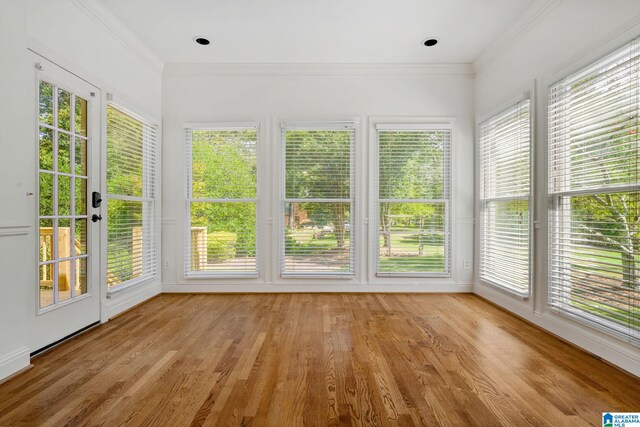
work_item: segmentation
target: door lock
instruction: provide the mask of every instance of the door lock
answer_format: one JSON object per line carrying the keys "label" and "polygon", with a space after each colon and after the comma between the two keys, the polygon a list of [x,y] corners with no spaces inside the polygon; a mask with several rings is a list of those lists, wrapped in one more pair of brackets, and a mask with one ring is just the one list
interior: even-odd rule
{"label": "door lock", "polygon": [[93,208],[97,208],[101,206],[102,201],[101,194],[98,192],[93,192],[92,195],[92,206]]}
{"label": "door lock", "polygon": [[93,214],[91,219],[94,223],[102,220],[102,216],[97,214]]}

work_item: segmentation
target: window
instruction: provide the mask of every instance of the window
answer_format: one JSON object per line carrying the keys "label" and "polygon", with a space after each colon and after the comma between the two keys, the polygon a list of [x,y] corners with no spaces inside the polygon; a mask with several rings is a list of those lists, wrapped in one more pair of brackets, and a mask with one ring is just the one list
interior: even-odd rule
{"label": "window", "polygon": [[450,272],[449,259],[450,238],[449,225],[449,198],[451,129],[408,125],[377,125],[378,149],[378,176],[377,213],[379,224],[376,240],[378,246],[377,272],[378,276],[393,275],[448,276]]}
{"label": "window", "polygon": [[549,91],[548,121],[548,170],[551,201],[550,215],[550,255],[548,301],[553,309],[588,323],[596,328],[618,335],[631,342],[640,343],[640,282],[638,274],[638,263],[640,259],[640,159],[639,155],[640,75],[640,40],[636,39],[617,51],[552,86]]}
{"label": "window", "polygon": [[155,276],[157,267],[155,225],[156,139],[156,126],[113,104],[108,104],[107,109],[107,203],[108,207],[107,228],[107,284],[110,289],[140,282]]}
{"label": "window", "polygon": [[516,104],[480,125],[480,135],[479,140],[481,225],[479,267],[480,279],[486,282],[525,297],[529,296],[530,270],[530,152],[530,101],[526,100]]}
{"label": "window", "polygon": [[226,275],[255,276],[258,272],[256,239],[257,231],[257,161],[258,129],[257,125],[226,126],[186,129],[187,152],[187,217],[185,270],[186,276],[205,276]]}
{"label": "window", "polygon": [[354,227],[351,221],[354,205],[354,161],[355,126],[352,122],[303,126],[283,125],[282,132],[284,172],[282,210],[282,240],[281,275],[354,275]]}

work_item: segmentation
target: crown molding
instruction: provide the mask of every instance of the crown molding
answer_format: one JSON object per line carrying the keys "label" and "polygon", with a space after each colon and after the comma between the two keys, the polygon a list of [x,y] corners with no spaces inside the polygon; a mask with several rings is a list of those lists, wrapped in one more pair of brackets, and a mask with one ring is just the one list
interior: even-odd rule
{"label": "crown molding", "polygon": [[472,64],[473,71],[477,75],[501,53],[508,49],[512,46],[538,22],[554,9],[563,0],[536,0],[510,27],[476,58]]}
{"label": "crown molding", "polygon": [[347,64],[328,63],[324,64],[316,63],[214,63],[166,63],[164,69],[164,75],[191,76],[205,75],[210,76],[288,76],[292,75],[307,76],[458,76],[473,77],[474,75],[471,64]]}
{"label": "crown molding", "polygon": [[159,73],[163,73],[164,62],[154,53],[130,30],[98,0],[70,0],[77,8],[98,23],[105,29],[122,45],[153,70]]}
{"label": "crown molding", "polygon": [[559,80],[567,75],[571,74],[586,66],[590,62],[592,62],[610,53],[614,50],[629,42],[633,38],[640,36],[640,12],[630,19],[594,42],[588,48],[584,49],[569,57],[553,69],[542,75],[543,81],[548,84]]}

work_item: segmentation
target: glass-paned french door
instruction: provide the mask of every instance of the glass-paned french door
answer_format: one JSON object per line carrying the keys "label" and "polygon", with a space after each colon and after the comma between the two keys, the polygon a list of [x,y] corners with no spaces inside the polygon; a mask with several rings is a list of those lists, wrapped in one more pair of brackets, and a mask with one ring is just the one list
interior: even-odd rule
{"label": "glass-paned french door", "polygon": [[38,213],[39,233],[39,305],[41,309],[87,294],[87,269],[88,177],[87,158],[88,136],[87,99],[42,78],[38,86],[39,193]]}

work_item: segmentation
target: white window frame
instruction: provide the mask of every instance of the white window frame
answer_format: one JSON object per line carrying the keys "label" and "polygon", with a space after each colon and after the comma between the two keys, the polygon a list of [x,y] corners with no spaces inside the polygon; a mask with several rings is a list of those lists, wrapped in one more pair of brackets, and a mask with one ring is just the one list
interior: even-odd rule
{"label": "white window frame", "polygon": [[[186,138],[187,131],[200,130],[225,131],[244,130],[257,130],[256,147],[256,198],[227,199],[213,198],[191,198],[192,172],[192,147],[190,141],[185,138],[185,178],[184,195],[185,199],[184,214],[184,234],[183,265],[182,270],[185,279],[256,279],[260,277],[262,260],[261,261],[262,236],[259,218],[260,214],[261,166],[262,139],[260,123],[256,122],[188,123],[183,123],[183,131]],[[250,202],[255,203],[256,245],[256,272],[238,272],[192,271],[188,268],[191,258],[191,212],[190,205],[194,202],[211,202],[215,203],[242,202]]]}
{"label": "white window frame", "polygon": [[[277,255],[274,260],[276,264],[280,279],[355,279],[358,271],[358,263],[356,247],[360,246],[357,241],[356,225],[358,210],[357,185],[356,181],[357,173],[357,143],[359,136],[359,122],[355,120],[346,120],[342,121],[279,121],[280,144],[279,145],[280,153],[279,157],[280,167],[278,181],[278,206],[277,210],[278,218],[278,227],[276,231],[278,246]],[[349,233],[350,237],[350,271],[345,273],[341,272],[284,272],[285,254],[285,243],[284,204],[290,202],[315,202],[337,202],[350,203],[350,217],[351,224]],[[286,186],[286,139],[285,130],[307,130],[311,131],[326,130],[352,130],[354,135],[351,144],[351,156],[350,199],[300,199],[286,198],[285,190]]]}
{"label": "white window frame", "polygon": [[[526,300],[530,298],[534,291],[534,231],[536,222],[534,218],[535,214],[535,182],[536,178],[534,157],[535,147],[535,117],[536,105],[533,98],[529,92],[525,92],[479,120],[476,126],[477,131],[476,156],[476,175],[477,185],[476,191],[478,203],[478,215],[479,221],[476,250],[477,269],[477,281],[512,296]],[[488,121],[503,114],[512,109],[522,102],[529,102],[529,139],[530,143],[529,152],[529,194],[525,197],[494,197],[484,198],[482,192],[482,185],[481,181],[483,174],[482,169],[480,136],[481,126]],[[482,242],[484,230],[484,204],[503,200],[527,200],[529,209],[529,246],[528,289],[526,293],[521,293],[511,288],[482,277]]]}
{"label": "white window frame", "polygon": [[[162,130],[160,124],[160,120],[144,113],[137,112],[138,108],[130,106],[129,101],[107,92],[107,99],[103,109],[104,127],[104,143],[102,149],[102,156],[103,182],[102,189],[104,212],[108,212],[109,199],[128,200],[143,202],[143,230],[146,223],[152,232],[150,245],[153,249],[153,272],[118,284],[110,287],[107,284],[107,254],[108,232],[108,219],[102,231],[103,243],[101,261],[103,266],[104,285],[108,297],[121,291],[147,283],[160,277],[161,239],[157,238],[160,234],[159,213],[159,208],[161,201],[161,170],[158,166],[162,164],[161,147]],[[155,128],[155,162],[154,166],[155,178],[151,183],[148,175],[143,177],[143,193],[148,190],[148,185],[153,185],[153,197],[142,196],[136,197],[111,195],[107,194],[107,181],[106,177],[107,163],[107,109],[108,105],[142,122],[146,125]],[[144,202],[152,202],[151,212],[144,213]],[[143,245],[143,249],[149,246]]]}
{"label": "white window frame", "polygon": [[[549,163],[547,159],[544,164],[544,183],[547,189],[545,196],[546,200],[546,233],[538,238],[546,240],[546,245],[549,249],[544,260],[544,267],[545,279],[543,283],[543,292],[536,301],[538,305],[544,309],[545,314],[549,314],[573,321],[577,324],[599,332],[617,341],[609,341],[614,345],[618,344],[618,340],[630,345],[634,350],[640,345],[640,340],[637,329],[635,334],[629,335],[624,328],[614,323],[605,324],[602,318],[589,314],[585,311],[576,309],[574,314],[569,310],[554,307],[551,302],[553,258],[553,233],[557,232],[560,220],[554,220],[553,216],[559,212],[558,207],[562,199],[569,199],[574,196],[635,191],[640,191],[640,185],[619,184],[590,189],[576,189],[572,190],[564,188],[556,192],[550,182],[554,172],[549,169]],[[544,99],[545,124],[544,129],[546,133],[545,148],[547,152],[547,158],[551,158],[549,128],[551,120],[549,116],[550,98],[551,90],[565,79],[596,65],[600,61],[606,58],[635,41],[636,44],[640,43],[640,37],[636,34],[628,34],[629,38],[621,45],[617,40],[615,45],[610,42],[606,44],[606,48],[598,49],[596,54],[587,55],[576,65],[567,66],[564,70],[545,77],[542,92]]]}
{"label": "white window frame", "polygon": [[[455,142],[455,124],[453,118],[444,118],[435,122],[426,121],[376,119],[372,120],[373,143],[371,147],[370,168],[372,175],[369,182],[373,182],[368,191],[371,195],[370,222],[372,231],[370,244],[371,248],[370,255],[372,256],[371,277],[382,278],[452,278],[453,235],[451,223],[453,216],[453,178],[455,174],[452,161]],[[445,130],[450,132],[449,145],[444,154],[448,172],[444,178],[444,184],[445,198],[432,200],[422,199],[411,200],[407,199],[379,199],[379,139],[378,130],[414,131],[418,130],[431,131]],[[380,234],[379,219],[380,202],[444,202],[445,208],[445,237],[444,242],[445,272],[410,272],[388,273],[379,271],[380,260],[379,245]]]}

